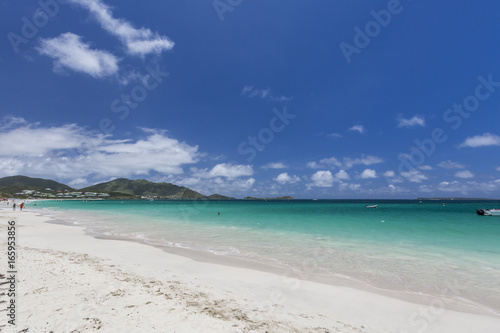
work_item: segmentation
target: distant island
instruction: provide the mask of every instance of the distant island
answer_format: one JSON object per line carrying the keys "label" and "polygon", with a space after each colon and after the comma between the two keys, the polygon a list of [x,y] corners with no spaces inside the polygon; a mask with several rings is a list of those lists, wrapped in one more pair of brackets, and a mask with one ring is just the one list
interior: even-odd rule
{"label": "distant island", "polygon": [[244,200],[296,200],[292,197],[288,196],[281,196],[283,197],[267,198],[263,198],[249,197],[245,197]]}
{"label": "distant island", "polygon": [[[169,183],[162,182],[158,183],[148,181],[143,179],[131,180],[124,178],[120,178],[107,182],[97,184],[80,189],[76,189],[64,184],[52,180],[39,178],[33,178],[19,175],[0,178],[0,198],[8,198],[12,197],[25,198],[48,199],[85,199],[89,200],[102,199],[114,199],[181,200],[237,200],[233,197],[226,196],[219,194],[214,194],[206,196],[188,188]],[[260,198],[246,197],[245,200],[289,200],[294,198],[287,196],[275,198]]]}
{"label": "distant island", "polygon": [[500,200],[500,199],[482,198],[471,198],[453,197],[434,197],[432,198],[418,198],[415,200],[427,200],[442,201],[461,200],[479,201],[480,200]]}

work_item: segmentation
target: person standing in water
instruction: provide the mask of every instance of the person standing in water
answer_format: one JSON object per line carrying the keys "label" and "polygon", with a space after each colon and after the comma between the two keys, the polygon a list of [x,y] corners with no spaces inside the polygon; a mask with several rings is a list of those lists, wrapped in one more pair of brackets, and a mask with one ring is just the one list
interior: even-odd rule
{"label": "person standing in water", "polygon": [[24,202],[19,205],[20,207],[20,211],[22,211],[24,206]]}
{"label": "person standing in water", "polygon": [[13,206],[13,211],[17,210],[16,209],[16,203],[13,203],[12,208]]}

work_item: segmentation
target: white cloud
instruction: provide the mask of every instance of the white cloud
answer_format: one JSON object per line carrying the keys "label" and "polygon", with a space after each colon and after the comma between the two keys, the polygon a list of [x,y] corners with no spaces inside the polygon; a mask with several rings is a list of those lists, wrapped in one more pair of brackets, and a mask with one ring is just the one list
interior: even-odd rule
{"label": "white cloud", "polygon": [[391,170],[384,172],[384,176],[390,178],[395,177],[395,172]]}
{"label": "white cloud", "polygon": [[376,171],[372,169],[365,169],[360,176],[361,178],[366,179],[370,179],[377,178]]}
{"label": "white cloud", "polygon": [[86,178],[76,178],[69,182],[68,185],[75,188],[82,188],[87,186],[88,184],[88,182]]}
{"label": "white cloud", "polygon": [[230,179],[253,175],[253,170],[252,166],[248,165],[237,165],[229,163],[223,163],[215,165],[211,170],[206,169],[202,169],[192,168],[191,170],[195,175],[196,177],[203,178],[213,178],[222,177]]}
{"label": "white cloud", "polygon": [[331,166],[342,167],[342,164],[337,158],[333,157],[329,157],[331,158],[325,158],[320,160],[320,165],[327,166]]}
{"label": "white cloud", "polygon": [[266,169],[285,169],[286,167],[286,165],[280,162],[272,162],[274,163],[269,163],[261,167],[261,168]]}
{"label": "white cloud", "polygon": [[258,97],[259,98],[273,100],[271,101],[283,102],[291,100],[291,99],[292,98],[281,95],[273,95],[270,88],[262,89],[257,89],[250,85],[248,85],[242,88],[241,94],[250,98]]}
{"label": "white cloud", "polygon": [[345,158],[343,159],[344,165],[346,168],[350,168],[356,165],[365,165],[367,166],[375,164],[384,163],[383,159],[379,158],[380,157],[368,155],[368,156],[363,155],[362,157],[353,159],[349,158]]}
{"label": "white cloud", "polygon": [[431,170],[433,169],[432,166],[428,165],[423,165],[418,167],[420,168],[418,169],[423,170]]}
{"label": "white cloud", "polygon": [[[70,124],[57,127],[52,127],[44,128],[33,125],[22,123],[24,126],[13,128],[0,134],[0,142],[10,143],[0,145],[0,156],[38,155],[42,155],[54,150],[65,149],[73,149],[78,148],[89,139],[83,129],[74,124]],[[92,136],[92,140],[102,143],[104,139],[103,135]]]}
{"label": "white cloud", "polygon": [[391,185],[388,185],[385,192],[394,193],[392,194],[401,193],[406,193],[410,191],[408,189],[393,185],[394,184],[389,184]]}
{"label": "white cloud", "polygon": [[439,183],[437,187],[439,191],[446,192],[452,192],[456,193],[467,194],[469,190],[468,186],[467,185],[457,181],[452,181],[454,182],[443,182]]}
{"label": "white cloud", "polygon": [[342,138],[343,136],[341,134],[337,133],[332,133],[325,135],[329,138]]}
{"label": "white cloud", "polygon": [[340,170],[334,175],[336,181],[337,180],[339,181],[344,180],[349,180],[350,178],[350,177],[347,172],[343,171],[345,170]]}
{"label": "white cloud", "polygon": [[82,42],[80,36],[68,32],[52,39],[41,39],[40,44],[37,50],[40,54],[48,56],[54,59],[54,71],[61,71],[66,68],[76,72],[84,73],[96,78],[100,78],[112,76],[118,72],[118,59],[110,53],[100,50],[91,49],[89,43]]}
{"label": "white cloud", "polygon": [[438,164],[439,167],[446,169],[462,169],[466,166],[458,162],[450,161],[452,160],[446,160],[448,161],[443,161]]}
{"label": "white cloud", "polygon": [[301,180],[300,179],[298,176],[294,175],[292,176],[288,175],[288,173],[284,172],[286,173],[282,173],[275,178],[273,178],[273,180],[281,184],[292,184],[297,182]]}
{"label": "white cloud", "polygon": [[332,187],[334,179],[332,173],[329,171],[318,171],[312,175],[311,179],[313,182],[312,186],[319,187]]}
{"label": "white cloud", "polygon": [[256,181],[253,177],[232,179],[223,177],[209,178],[202,178],[192,175],[192,177],[181,179],[168,179],[169,182],[188,187],[202,194],[208,195],[216,193],[224,195],[235,195],[239,194],[242,196],[247,196],[250,194],[247,192],[251,190]]}
{"label": "white cloud", "polygon": [[320,164],[319,166],[318,163],[314,161],[311,161],[307,163],[306,166],[307,168],[316,169],[320,168]]}
{"label": "white cloud", "polygon": [[423,185],[419,187],[419,192],[433,193],[437,191],[445,192],[450,193],[458,193],[461,195],[466,195],[472,192],[475,193],[480,193],[491,192],[500,190],[500,179],[481,183],[474,181],[470,181],[464,182],[456,181],[450,182],[444,181],[439,183],[435,185]]}
{"label": "white cloud", "polygon": [[462,170],[455,173],[455,177],[460,178],[474,178],[474,174],[471,172],[467,170]]}
{"label": "white cloud", "polygon": [[360,184],[342,183],[339,186],[339,190],[342,191],[348,191],[346,190],[354,191],[358,191],[361,189],[361,185]]}
{"label": "white cloud", "polygon": [[428,179],[426,176],[419,171],[415,170],[410,170],[412,171],[405,172],[401,172],[401,176],[402,176],[408,180],[408,181],[418,183],[422,182],[424,180]]}
{"label": "white cloud", "polygon": [[500,167],[497,167],[496,170],[499,171],[500,171]]}
{"label": "white cloud", "polygon": [[469,137],[460,145],[459,146],[460,148],[465,147],[472,147],[493,146],[500,146],[500,136],[495,135],[490,133],[484,133],[483,135],[479,135],[471,137]]}
{"label": "white cloud", "polygon": [[153,32],[149,29],[143,28],[137,29],[132,26],[132,24],[122,19],[118,19],[114,18],[110,7],[99,0],[69,0],[70,3],[76,4],[88,10],[104,30],[120,39],[127,49],[127,53],[138,56],[144,56],[151,53],[158,54],[166,50],[171,50],[174,46],[174,42],[167,37],[159,35],[157,32]]}
{"label": "white cloud", "polygon": [[397,127],[399,128],[404,127],[411,127],[420,126],[424,127],[425,125],[425,119],[421,116],[416,115],[409,119],[405,119],[401,117],[398,118],[398,123]]}
{"label": "white cloud", "polygon": [[393,183],[402,183],[403,181],[403,179],[401,177],[397,176],[395,172],[393,170],[389,170],[385,172],[383,174],[387,181],[389,182],[389,181]]}
{"label": "white cloud", "polygon": [[349,128],[348,127],[348,131],[356,131],[360,133],[361,134],[363,134],[365,131],[365,129],[363,125],[355,125],[353,126]]}
{"label": "white cloud", "polygon": [[22,174],[39,177],[54,178],[76,182],[80,179],[91,177],[95,178],[126,177],[136,175],[146,175],[152,172],[157,172],[163,174],[182,174],[184,165],[196,163],[202,154],[198,153],[199,148],[166,136],[163,131],[145,130],[143,138],[136,140],[110,140],[108,136],[88,132],[83,128],[73,124],[56,127],[44,127],[34,124],[25,125],[0,133],[0,141],[11,143],[0,146],[0,173],[9,175]]}
{"label": "white cloud", "polygon": [[376,156],[367,155],[363,155],[359,158],[343,158],[342,161],[334,157],[326,158],[322,159],[318,162],[312,161],[307,163],[306,166],[311,169],[326,168],[331,168],[336,167],[348,169],[356,165],[363,165],[368,166],[374,164],[383,163],[384,161],[380,158]]}
{"label": "white cloud", "polygon": [[27,124],[27,121],[23,118],[10,115],[7,115],[0,119],[0,130],[4,131],[5,130],[9,129],[16,126]]}

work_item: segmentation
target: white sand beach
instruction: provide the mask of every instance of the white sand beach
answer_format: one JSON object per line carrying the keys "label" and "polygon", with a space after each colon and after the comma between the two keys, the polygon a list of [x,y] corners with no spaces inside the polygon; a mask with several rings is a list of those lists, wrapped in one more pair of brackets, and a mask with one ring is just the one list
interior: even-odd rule
{"label": "white sand beach", "polygon": [[[459,312],[450,309],[436,298],[426,305],[408,302],[345,286],[335,286],[313,282],[247,268],[203,262],[165,252],[161,249],[133,242],[97,239],[86,234],[82,228],[44,222],[49,219],[36,213],[2,210],[0,214],[0,232],[2,288],[2,306],[0,318],[0,331],[5,332],[213,332],[314,332],[444,333],[498,332],[500,318],[488,315]],[[5,307],[8,301],[6,296],[7,246],[7,221],[16,220],[17,253],[16,328],[8,324]]]}

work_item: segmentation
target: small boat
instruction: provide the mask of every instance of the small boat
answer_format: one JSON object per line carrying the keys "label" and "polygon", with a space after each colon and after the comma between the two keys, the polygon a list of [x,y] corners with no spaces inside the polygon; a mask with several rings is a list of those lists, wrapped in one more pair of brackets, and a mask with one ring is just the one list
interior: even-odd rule
{"label": "small boat", "polygon": [[478,215],[485,216],[500,216],[500,209],[477,209],[476,212]]}
{"label": "small boat", "polygon": [[365,208],[376,208],[379,206],[377,205],[365,205]]}

